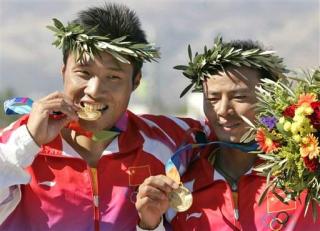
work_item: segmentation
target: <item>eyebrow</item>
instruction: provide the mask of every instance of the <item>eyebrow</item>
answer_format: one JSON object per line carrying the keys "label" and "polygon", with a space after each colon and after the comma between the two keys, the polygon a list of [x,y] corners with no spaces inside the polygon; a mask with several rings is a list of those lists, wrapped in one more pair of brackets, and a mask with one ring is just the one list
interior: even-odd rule
{"label": "eyebrow", "polygon": [[[249,88],[245,88],[241,87],[241,88],[234,89],[229,91],[229,92],[234,94],[235,93],[246,93],[251,89]],[[217,95],[222,93],[220,91],[216,91],[212,90],[211,92],[209,89],[208,94],[211,95]]]}
{"label": "eyebrow", "polygon": [[[103,68],[107,71],[123,72],[121,71],[123,71],[120,67],[116,66],[111,66]],[[77,68],[90,68],[90,65],[86,64],[75,64],[75,66],[71,69],[73,70]]]}

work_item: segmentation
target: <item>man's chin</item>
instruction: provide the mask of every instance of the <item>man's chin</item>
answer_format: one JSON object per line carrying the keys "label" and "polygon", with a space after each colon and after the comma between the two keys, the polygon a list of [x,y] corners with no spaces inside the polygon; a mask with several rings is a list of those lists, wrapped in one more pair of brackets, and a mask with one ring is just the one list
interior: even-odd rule
{"label": "man's chin", "polygon": [[86,130],[94,132],[95,131],[100,130],[97,128],[99,128],[98,124],[98,120],[93,121],[89,121],[81,119],[80,118],[79,123],[81,127],[82,128]]}
{"label": "man's chin", "polygon": [[242,137],[238,135],[240,134],[244,134],[244,131],[241,129],[235,129],[231,131],[227,132],[223,131],[219,129],[216,130],[217,138],[221,141],[236,143],[240,143],[241,138]]}
{"label": "man's chin", "polygon": [[240,138],[236,137],[232,138],[234,137],[230,138],[230,141],[228,142],[236,143],[240,143]]}
{"label": "man's chin", "polygon": [[240,142],[240,138],[239,137],[229,136],[227,137],[223,137],[219,138],[218,136],[219,141],[228,142],[235,143],[239,143]]}
{"label": "man's chin", "polygon": [[108,125],[109,123],[104,122],[101,118],[100,119],[93,121],[79,120],[79,123],[82,128],[89,131],[94,132],[105,130],[109,130],[113,127]]}

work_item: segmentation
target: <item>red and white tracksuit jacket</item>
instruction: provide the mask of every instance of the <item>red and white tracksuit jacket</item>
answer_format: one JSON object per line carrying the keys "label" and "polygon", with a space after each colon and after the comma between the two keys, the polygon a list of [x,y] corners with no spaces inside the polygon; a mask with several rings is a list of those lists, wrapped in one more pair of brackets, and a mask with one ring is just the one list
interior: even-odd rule
{"label": "red and white tracksuit jacket", "polygon": [[135,230],[138,220],[138,216],[134,204],[138,186],[150,175],[164,174],[164,165],[174,151],[186,139],[186,131],[192,127],[201,127],[200,123],[190,119],[180,119],[162,116],[151,116],[139,117],[128,111],[128,120],[127,129],[112,141],[104,151],[96,169],[96,177],[92,177],[94,173],[87,164],[72,147],[59,136],[55,140],[39,149],[30,136],[25,125],[28,117],[24,117],[9,127],[3,130],[0,139],[0,231],[44,231],[48,230],[55,231],[72,231],[115,230],[119,231]]}
{"label": "red and white tracksuit jacket", "polygon": [[[305,194],[302,194],[301,201],[291,201],[288,205],[284,204],[271,193],[267,194],[266,198],[261,205],[258,205],[259,198],[266,185],[266,178],[258,175],[251,171],[241,177],[238,186],[238,203],[239,219],[235,219],[235,206],[231,189],[229,185],[223,177],[212,166],[208,161],[206,155],[190,165],[182,179],[186,187],[193,192],[193,203],[190,209],[184,212],[176,213],[170,209],[166,215],[168,221],[170,221],[174,230],[179,230],[188,231],[195,230],[202,231],[206,230],[229,231],[235,230],[252,231],[268,231],[272,230],[293,231],[315,231],[320,230],[320,216],[315,223],[313,222],[311,204],[305,218],[304,216],[304,206]],[[318,206],[318,217],[320,214],[320,206]]]}

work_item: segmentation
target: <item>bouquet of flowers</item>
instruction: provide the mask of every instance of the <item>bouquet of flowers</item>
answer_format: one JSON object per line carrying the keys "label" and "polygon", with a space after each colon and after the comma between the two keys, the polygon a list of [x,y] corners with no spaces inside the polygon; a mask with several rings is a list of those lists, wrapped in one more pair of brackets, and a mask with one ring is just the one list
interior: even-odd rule
{"label": "bouquet of flowers", "polygon": [[[291,200],[297,200],[303,191],[307,191],[305,206],[305,215],[311,203],[313,214],[313,218],[317,220],[317,208],[320,204],[320,148],[319,144],[320,136],[320,68],[314,71],[304,72],[303,78],[291,77],[292,81],[288,81],[280,80],[276,82],[269,79],[263,79],[261,84],[257,89],[258,104],[257,105],[257,120],[255,124],[250,123],[251,127],[250,131],[243,136],[242,141],[247,142],[254,138],[259,146],[258,155],[264,162],[260,165],[254,169],[267,177],[267,186],[260,199],[260,204],[268,191],[272,191],[284,204]],[[276,188],[282,190],[285,196],[278,195]]]}

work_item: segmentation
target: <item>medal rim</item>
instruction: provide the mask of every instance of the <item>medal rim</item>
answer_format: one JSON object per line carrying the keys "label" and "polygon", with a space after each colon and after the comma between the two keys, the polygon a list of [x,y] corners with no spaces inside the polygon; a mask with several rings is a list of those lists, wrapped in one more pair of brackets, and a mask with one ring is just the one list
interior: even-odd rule
{"label": "medal rim", "polygon": [[89,121],[94,121],[100,118],[101,116],[101,112],[99,111],[94,111],[88,112],[84,111],[80,111],[76,114],[78,114],[79,118]]}
{"label": "medal rim", "polygon": [[191,206],[193,202],[193,198],[192,194],[189,189],[185,187],[185,186],[181,184],[177,190],[180,188],[184,190],[185,192],[185,194],[183,195],[189,194],[191,198],[190,197],[190,200],[183,199],[187,197],[186,196],[182,197],[180,195],[182,194],[177,193],[176,190],[174,190],[170,193],[174,193],[177,194],[180,199],[181,197],[181,201],[186,202],[184,201],[189,201],[189,203],[185,205],[183,203],[177,206],[174,206],[172,203],[173,200],[172,199],[171,201],[169,197],[169,202],[170,207],[177,211],[178,212],[183,212],[188,210]]}

